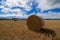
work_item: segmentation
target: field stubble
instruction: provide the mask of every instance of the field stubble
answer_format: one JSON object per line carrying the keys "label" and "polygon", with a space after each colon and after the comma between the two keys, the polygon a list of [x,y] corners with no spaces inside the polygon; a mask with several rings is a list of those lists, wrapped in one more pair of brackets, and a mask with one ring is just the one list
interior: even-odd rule
{"label": "field stubble", "polygon": [[[36,33],[32,31],[31,31],[27,28],[26,21],[27,20],[20,20],[16,21],[12,20],[0,20],[0,40],[46,40],[44,39],[48,40],[52,40],[51,39],[47,37],[45,39],[44,37],[43,39],[44,35],[42,36],[38,33]],[[45,25],[44,28],[52,29],[56,32],[57,36],[57,40],[60,40],[60,20],[43,20],[45,21]],[[41,38],[41,37],[42,37],[42,38]]]}

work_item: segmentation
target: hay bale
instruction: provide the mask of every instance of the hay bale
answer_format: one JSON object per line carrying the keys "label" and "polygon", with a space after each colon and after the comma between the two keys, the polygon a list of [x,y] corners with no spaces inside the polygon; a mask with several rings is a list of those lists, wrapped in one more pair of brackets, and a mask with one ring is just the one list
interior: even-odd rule
{"label": "hay bale", "polygon": [[27,22],[27,26],[29,30],[30,28],[30,30],[38,32],[40,29],[41,28],[44,26],[44,23],[42,18],[35,15],[32,15],[28,17]]}

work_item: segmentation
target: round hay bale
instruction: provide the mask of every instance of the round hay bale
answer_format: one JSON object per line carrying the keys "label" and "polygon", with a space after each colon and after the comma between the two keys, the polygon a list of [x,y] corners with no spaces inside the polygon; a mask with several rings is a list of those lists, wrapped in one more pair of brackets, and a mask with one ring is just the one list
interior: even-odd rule
{"label": "round hay bale", "polygon": [[44,23],[42,18],[35,15],[32,15],[28,17],[27,22],[27,26],[29,30],[30,28],[30,30],[38,32],[40,29],[41,28],[44,26]]}

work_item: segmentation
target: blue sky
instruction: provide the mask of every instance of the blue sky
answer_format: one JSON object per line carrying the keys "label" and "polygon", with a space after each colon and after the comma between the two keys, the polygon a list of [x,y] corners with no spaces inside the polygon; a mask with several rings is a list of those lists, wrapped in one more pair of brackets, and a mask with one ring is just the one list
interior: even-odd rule
{"label": "blue sky", "polygon": [[0,0],[0,18],[6,18],[10,19],[13,18],[26,19],[31,15],[35,15],[40,16],[44,19],[60,19],[60,0],[31,0],[33,1],[29,0]]}

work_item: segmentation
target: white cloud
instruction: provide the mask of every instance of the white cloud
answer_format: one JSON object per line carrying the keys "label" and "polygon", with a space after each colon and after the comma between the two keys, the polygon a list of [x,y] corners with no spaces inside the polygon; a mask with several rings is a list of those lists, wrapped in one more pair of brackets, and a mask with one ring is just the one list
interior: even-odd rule
{"label": "white cloud", "polygon": [[58,0],[40,0],[36,1],[39,3],[39,6],[37,6],[43,10],[45,10],[55,8],[60,8],[60,2],[53,5],[52,4],[56,1],[60,1]]}
{"label": "white cloud", "polygon": [[9,8],[4,8],[3,7],[2,12],[8,13],[11,9]]}
{"label": "white cloud", "polygon": [[39,5],[37,6],[40,7],[42,10],[47,9],[51,7],[47,5],[47,1],[45,0],[38,0]]}
{"label": "white cloud", "polygon": [[38,15],[40,17],[42,17],[44,19],[60,19],[60,13],[55,13],[51,12],[47,14],[41,13],[42,14],[39,13],[35,15]]}

